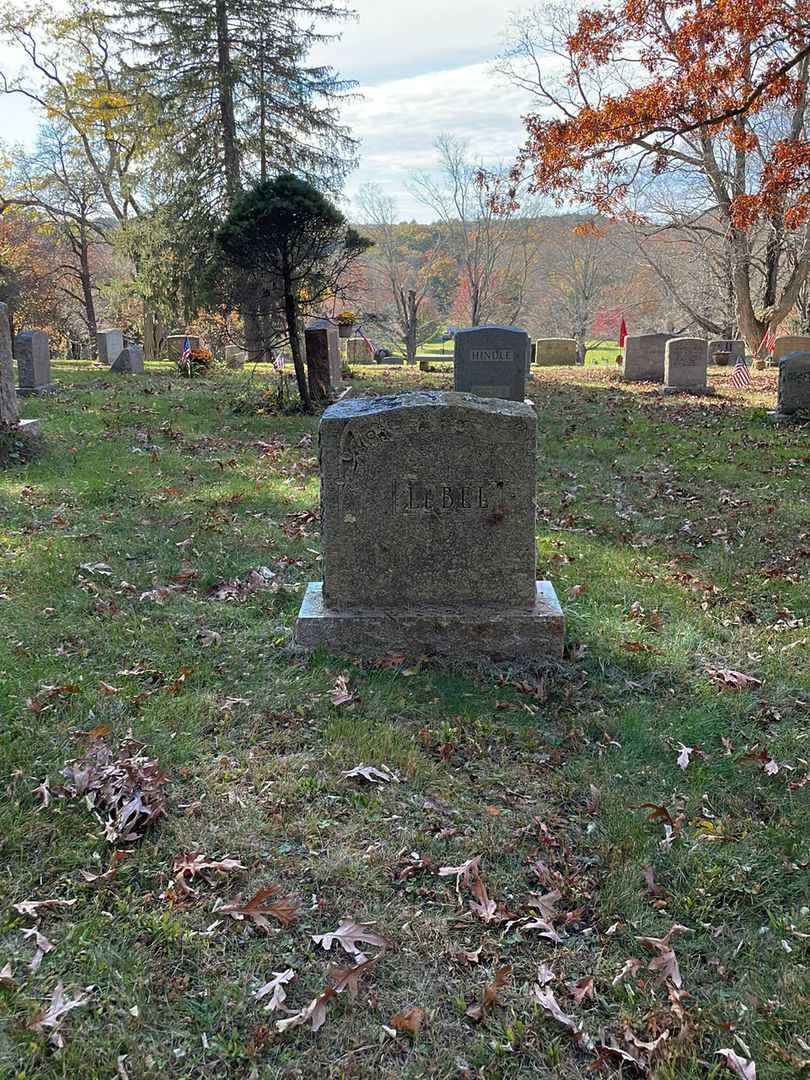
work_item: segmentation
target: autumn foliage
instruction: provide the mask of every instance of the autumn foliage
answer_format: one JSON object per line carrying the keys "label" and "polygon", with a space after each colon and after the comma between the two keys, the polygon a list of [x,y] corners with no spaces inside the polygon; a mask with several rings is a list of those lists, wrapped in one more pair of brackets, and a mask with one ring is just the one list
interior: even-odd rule
{"label": "autumn foliage", "polygon": [[784,213],[785,226],[794,230],[810,219],[810,152],[804,123],[786,124],[777,139],[764,139],[762,134],[775,115],[785,115],[806,97],[810,48],[810,0],[717,0],[709,5],[695,0],[667,0],[655,4],[625,0],[599,9],[579,11],[565,42],[568,60],[566,109],[553,118],[537,113],[525,118],[528,137],[515,172],[516,178],[529,168],[534,189],[561,199],[572,197],[608,214],[622,210],[628,189],[642,167],[659,174],[678,166],[678,148],[685,135],[697,140],[723,137],[732,147],[760,157],[755,175],[742,178],[729,207],[732,223],[743,230],[775,212]]}

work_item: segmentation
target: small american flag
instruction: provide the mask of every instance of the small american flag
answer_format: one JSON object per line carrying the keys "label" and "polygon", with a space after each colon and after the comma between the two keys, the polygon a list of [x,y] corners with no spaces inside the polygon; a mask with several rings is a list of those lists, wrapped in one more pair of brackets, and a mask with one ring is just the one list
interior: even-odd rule
{"label": "small american flag", "polygon": [[744,389],[751,386],[751,378],[750,373],[744,358],[738,356],[732,373],[730,383],[731,387],[738,389]]}
{"label": "small american flag", "polygon": [[190,340],[188,336],[184,337],[183,345],[182,358],[183,361],[188,361],[190,358],[192,350]]}
{"label": "small american flag", "polygon": [[762,348],[768,355],[773,356],[775,351],[776,339],[773,329],[769,327],[762,341]]}
{"label": "small american flag", "polygon": [[278,372],[282,372],[285,367],[285,357],[280,353],[275,356],[273,361],[273,365],[274,369]]}

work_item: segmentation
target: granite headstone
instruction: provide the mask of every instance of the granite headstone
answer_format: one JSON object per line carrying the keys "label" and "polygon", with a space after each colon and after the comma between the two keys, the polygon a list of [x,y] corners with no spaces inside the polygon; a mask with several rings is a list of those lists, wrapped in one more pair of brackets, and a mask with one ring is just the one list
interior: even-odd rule
{"label": "granite headstone", "polygon": [[166,339],[166,354],[169,360],[175,361],[179,361],[182,357],[184,349],[184,344],[187,338],[192,351],[200,348],[200,336],[184,334],[169,335]]}
{"label": "granite headstone", "polygon": [[713,394],[715,389],[707,384],[707,345],[704,339],[680,337],[671,339],[665,344],[664,394],[669,394],[687,392],[703,394]]}
{"label": "granite headstone", "polygon": [[305,329],[305,345],[308,380],[311,394],[314,400],[328,399],[334,391],[338,390],[342,385],[341,374],[342,365],[340,356],[339,335],[337,326],[326,319],[312,321]]}
{"label": "granite headstone", "polygon": [[513,326],[483,325],[456,331],[454,339],[454,389],[458,392],[469,393],[488,398],[500,398],[521,402],[525,401],[526,383],[530,365],[530,345],[528,332]]}
{"label": "granite headstone", "polygon": [[810,414],[810,348],[803,352],[795,352],[782,357],[779,362],[779,369],[776,416],[793,416],[797,413]]}
{"label": "granite headstone", "polygon": [[118,329],[106,329],[98,332],[96,336],[97,348],[97,355],[99,362],[109,365],[113,364],[124,347],[123,332]]}
{"label": "granite headstone", "polygon": [[787,356],[796,353],[806,353],[810,352],[810,336],[785,336],[776,337],[773,359],[774,364],[778,366],[781,360]]}
{"label": "granite headstone", "polygon": [[574,338],[547,338],[537,340],[535,363],[539,366],[574,366],[577,361],[577,345]]}
{"label": "granite headstone", "polygon": [[726,354],[732,365],[736,362],[737,358],[741,357],[745,357],[745,342],[741,339],[713,339],[708,342],[707,351],[707,355],[708,363],[715,363],[714,358],[716,353]]}
{"label": "granite headstone", "polygon": [[664,379],[665,349],[666,343],[675,335],[663,333],[631,336],[627,336],[624,348],[623,377],[624,381],[645,381],[662,383]]}
{"label": "granite headstone", "polygon": [[227,345],[224,349],[224,360],[226,367],[236,370],[242,368],[247,360],[247,351],[236,345]]}
{"label": "granite headstone", "polygon": [[33,394],[46,389],[51,385],[50,370],[50,356],[48,335],[40,331],[24,331],[15,335],[13,350],[17,364],[18,380],[18,392],[23,395]]}
{"label": "granite headstone", "polygon": [[326,409],[320,423],[321,501],[321,544],[324,581],[309,583],[296,628],[297,645],[372,659],[389,652],[450,658],[463,662],[507,659],[524,661],[562,655],[564,619],[551,584],[535,581],[535,454],[536,416],[532,407],[522,402],[498,401],[466,394],[433,391],[343,401]]}
{"label": "granite headstone", "polygon": [[121,374],[144,374],[144,350],[141,345],[131,344],[123,349],[111,366],[111,370]]}

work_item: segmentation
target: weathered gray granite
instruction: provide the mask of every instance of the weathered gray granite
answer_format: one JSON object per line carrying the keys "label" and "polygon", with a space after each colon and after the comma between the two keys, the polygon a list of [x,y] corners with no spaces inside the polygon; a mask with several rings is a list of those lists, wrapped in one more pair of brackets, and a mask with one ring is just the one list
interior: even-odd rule
{"label": "weathered gray granite", "polygon": [[810,347],[807,351],[791,353],[781,358],[779,365],[779,372],[776,410],[769,415],[776,420],[792,418],[801,413],[810,415]]}
{"label": "weathered gray granite", "polygon": [[662,383],[664,379],[665,349],[666,344],[674,335],[663,333],[632,336],[626,338],[624,350],[623,377],[624,381],[645,381]]}
{"label": "weathered gray granite", "polygon": [[19,421],[19,417],[13,365],[12,346],[7,305],[0,302],[0,424],[16,427]]}
{"label": "weathered gray granite", "polygon": [[315,401],[327,399],[342,386],[339,335],[337,326],[326,319],[312,321],[305,329],[305,346],[308,381],[311,395]]}
{"label": "weathered gray granite", "polygon": [[665,345],[664,394],[688,393],[710,395],[715,394],[715,389],[707,384],[707,371],[708,353],[705,339],[680,337],[670,339]]}
{"label": "weathered gray granite", "polygon": [[454,389],[458,392],[468,393],[487,398],[500,398],[520,402],[524,402],[531,357],[529,335],[525,330],[511,326],[484,325],[456,331],[454,338]]}
{"label": "weathered gray granite", "polygon": [[732,367],[738,357],[745,357],[745,342],[741,339],[714,339],[708,342],[707,351],[707,357],[708,363],[715,363],[714,358],[716,353],[728,353]]}
{"label": "weathered gray granite", "polygon": [[527,404],[451,392],[424,392],[341,401],[324,411],[320,426],[321,498],[321,545],[324,582],[309,585],[296,628],[296,644],[369,659],[394,651],[457,660],[538,660],[562,655],[564,619],[551,585],[535,581],[535,411]]}
{"label": "weathered gray granite", "polygon": [[96,336],[98,361],[108,365],[112,365],[118,357],[124,346],[123,337],[123,332],[118,329],[106,329],[98,332]]}
{"label": "weathered gray granite", "polygon": [[15,335],[13,350],[17,364],[18,380],[18,393],[24,396],[45,391],[51,386],[49,341],[46,333],[39,331],[23,331]]}
{"label": "weathered gray granite", "polygon": [[783,358],[796,353],[810,353],[810,336],[785,336],[776,337],[773,359],[774,364],[778,366]]}
{"label": "weathered gray granite", "polygon": [[129,345],[120,352],[118,357],[111,366],[111,371],[123,374],[144,374],[144,350],[142,346],[138,345]]}
{"label": "weathered gray granite", "polygon": [[241,369],[247,361],[247,351],[239,346],[233,345],[227,345],[224,349],[224,361],[227,368],[236,370]]}
{"label": "weathered gray granite", "polygon": [[537,340],[535,344],[536,351],[534,362],[539,366],[575,366],[577,361],[577,346],[574,338],[547,338]]}

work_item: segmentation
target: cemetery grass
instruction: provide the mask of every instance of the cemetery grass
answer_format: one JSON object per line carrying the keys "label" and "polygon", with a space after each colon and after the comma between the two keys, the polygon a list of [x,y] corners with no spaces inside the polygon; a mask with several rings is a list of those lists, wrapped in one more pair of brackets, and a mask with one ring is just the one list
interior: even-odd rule
{"label": "cemetery grass", "polygon": [[[25,401],[24,416],[41,415],[47,442],[36,462],[0,472],[0,973],[0,1077],[527,1077],[582,1078],[597,1057],[529,993],[542,963],[554,974],[546,988],[589,1039],[659,1041],[650,1075],[668,1080],[731,1076],[715,1052],[725,1047],[756,1060],[760,1079],[805,1076],[810,1053],[808,845],[810,541],[807,498],[810,446],[807,429],[767,426],[774,374],[757,372],[752,395],[723,390],[713,402],[662,398],[647,386],[623,387],[605,370],[544,369],[530,389],[538,404],[538,550],[540,575],[552,578],[569,616],[567,661],[545,675],[448,673],[387,658],[365,670],[328,655],[302,661],[288,647],[304,583],[318,577],[316,420],[232,410],[249,373],[184,383],[163,367],[135,380],[57,363],[58,396]],[[63,797],[61,769],[82,754],[98,724],[114,748],[130,729],[169,775],[169,809],[105,878],[115,849],[82,799]],[[295,970],[284,1006],[299,1011],[328,985],[328,964],[349,962],[312,941],[346,918],[370,924],[391,943],[359,988],[330,1000],[324,1025],[280,1033],[254,992],[277,972]],[[471,913],[469,891],[436,871],[475,857],[490,899],[521,918],[531,894],[561,893],[548,918],[561,938]],[[223,902],[273,884],[301,905],[289,928],[271,920],[269,932],[216,911]],[[173,861],[193,851],[247,868],[191,881],[192,895],[171,899]],[[92,986],[88,1002],[63,1018],[59,1051],[30,1025],[60,982],[70,1000]],[[448,376],[376,367],[357,374],[358,389],[448,386]],[[671,938],[684,986],[662,983],[639,936],[663,937],[675,923],[687,928]],[[261,567],[274,571],[273,583],[238,602],[213,599],[211,588]],[[72,904],[40,912],[39,929],[53,946],[32,972],[34,920],[11,905],[53,898]],[[372,785],[343,775],[360,763],[391,769],[401,780]],[[395,1014],[424,1011],[418,1033],[385,1034]],[[480,1021],[465,1016],[500,970],[500,988]],[[710,671],[740,672],[754,681],[720,689]],[[591,977],[594,991],[577,1005],[566,986]],[[606,1056],[600,1076],[636,1075]],[[629,959],[639,960],[636,972],[613,984]]]}

